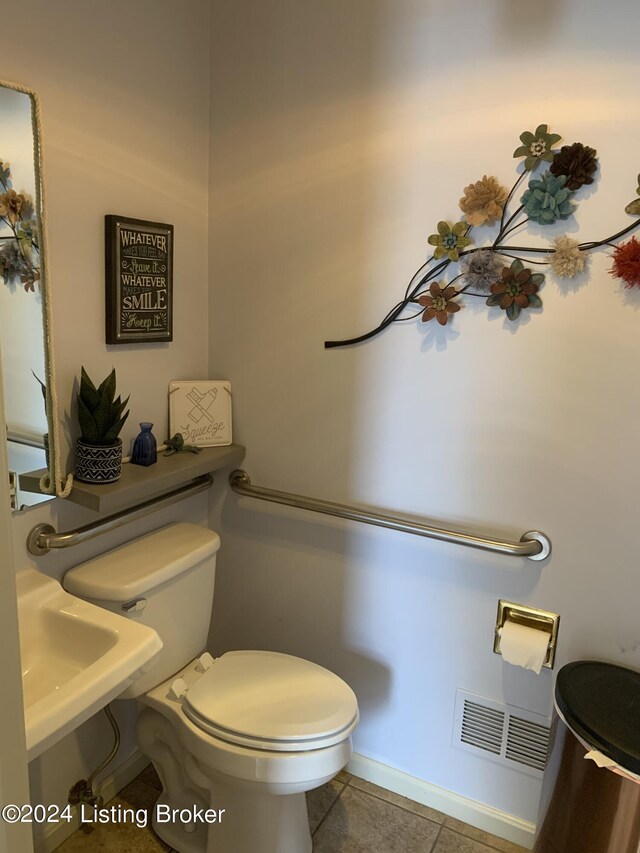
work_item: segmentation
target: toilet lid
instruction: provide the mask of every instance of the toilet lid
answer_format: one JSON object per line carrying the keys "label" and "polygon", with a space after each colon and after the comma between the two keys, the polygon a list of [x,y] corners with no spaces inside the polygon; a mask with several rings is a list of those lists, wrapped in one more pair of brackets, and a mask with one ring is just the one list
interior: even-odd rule
{"label": "toilet lid", "polygon": [[344,740],[355,726],[358,719],[357,699],[351,688],[335,674],[309,661],[283,654],[261,651],[234,651],[221,656],[188,690],[183,699],[183,708],[187,716],[200,728],[226,741],[255,748],[279,751],[297,751],[322,748]]}

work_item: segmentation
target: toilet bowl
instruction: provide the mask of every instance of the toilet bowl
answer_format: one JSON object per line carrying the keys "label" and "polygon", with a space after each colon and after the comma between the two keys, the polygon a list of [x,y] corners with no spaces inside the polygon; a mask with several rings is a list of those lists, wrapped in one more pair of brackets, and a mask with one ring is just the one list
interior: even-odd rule
{"label": "toilet bowl", "polygon": [[[205,846],[192,834],[199,828],[178,821],[173,824],[153,824],[158,835],[181,853],[199,853],[204,850],[244,853],[308,853],[311,844],[304,792],[330,781],[349,760],[351,753],[351,734],[357,722],[357,707],[348,687],[329,672],[306,661],[284,655],[249,651],[224,654],[202,675],[200,662],[192,662],[177,675],[139,698],[144,706],[138,722],[138,740],[143,750],[154,762],[163,783],[164,803],[176,810],[193,799],[190,789],[195,788],[199,801],[216,810],[226,810],[210,827],[211,848]],[[283,679],[290,668],[289,692],[296,693],[296,681],[306,680],[307,700],[290,729],[277,719],[283,702],[291,696],[284,692]],[[253,712],[247,715],[241,706],[235,725],[233,703],[249,700],[240,685],[252,663],[263,665],[262,677],[253,685],[266,690],[264,700],[258,709],[250,703],[243,707]],[[330,722],[323,715],[330,703],[319,694],[315,708],[311,694],[315,676],[320,690],[330,678],[336,678],[335,688],[346,688],[333,707]],[[188,700],[200,688],[198,699],[205,703],[209,697],[215,706],[199,717]],[[228,683],[238,678],[239,690]]]}
{"label": "toilet bowl", "polygon": [[137,729],[139,745],[157,769],[163,788],[152,819],[155,832],[179,853],[310,853],[312,846],[304,793],[327,782],[346,765],[351,755],[351,734],[358,722],[357,698],[343,680],[317,664],[289,655],[257,650],[231,651],[216,659],[204,652],[213,598],[216,553],[221,543],[216,533],[194,525],[175,523],[69,571],[62,583],[72,593],[156,628],[165,646],[155,667],[123,693],[121,698],[137,698],[141,706]]}

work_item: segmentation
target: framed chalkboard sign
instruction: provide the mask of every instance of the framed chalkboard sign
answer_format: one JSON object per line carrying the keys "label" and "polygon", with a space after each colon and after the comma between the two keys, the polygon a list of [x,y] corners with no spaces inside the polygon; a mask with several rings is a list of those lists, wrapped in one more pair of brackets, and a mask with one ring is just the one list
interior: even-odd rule
{"label": "framed chalkboard sign", "polygon": [[105,221],[106,275],[106,344],[169,342],[173,340],[173,225],[107,215]]}

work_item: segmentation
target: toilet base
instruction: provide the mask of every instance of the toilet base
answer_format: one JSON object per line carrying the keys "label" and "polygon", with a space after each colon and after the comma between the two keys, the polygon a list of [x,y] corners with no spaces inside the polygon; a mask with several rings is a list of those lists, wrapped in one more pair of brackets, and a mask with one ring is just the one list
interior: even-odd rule
{"label": "toilet base", "polygon": [[[309,827],[305,794],[298,794],[282,796],[264,795],[247,797],[247,791],[234,791],[223,786],[215,786],[219,791],[212,791],[212,803],[225,803],[225,812],[219,824],[198,824],[191,833],[181,822],[159,823],[155,816],[151,824],[157,836],[179,853],[312,853],[312,841]],[[157,803],[173,807],[164,790]]]}
{"label": "toilet base", "polygon": [[208,827],[204,824],[198,824],[192,831],[188,831],[184,824],[177,822],[160,822],[157,817],[157,806],[167,806],[172,809],[171,803],[164,790],[157,801],[152,822],[152,826],[156,835],[178,853],[207,853],[207,843]]}
{"label": "toilet base", "polygon": [[[138,734],[141,747],[153,762],[164,788],[155,807],[152,826],[158,836],[179,853],[312,853],[312,843],[304,792],[280,794],[270,793],[263,785],[247,784],[199,766],[183,745],[168,720],[152,709],[146,707],[139,716]],[[179,821],[167,822],[158,820],[158,806],[168,808],[172,814],[176,810],[216,810],[216,820],[212,823],[197,822],[184,824]]]}

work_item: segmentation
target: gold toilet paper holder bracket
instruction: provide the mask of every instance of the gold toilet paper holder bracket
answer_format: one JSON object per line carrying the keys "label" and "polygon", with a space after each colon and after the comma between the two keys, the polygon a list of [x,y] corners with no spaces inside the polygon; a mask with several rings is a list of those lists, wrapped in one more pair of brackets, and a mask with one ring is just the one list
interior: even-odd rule
{"label": "gold toilet paper holder bracket", "polygon": [[500,639],[499,631],[504,625],[508,621],[546,632],[550,635],[549,645],[543,667],[553,669],[555,659],[560,615],[550,612],[507,601],[500,599],[498,603],[497,619],[495,629],[493,651],[497,654],[501,654]]}

